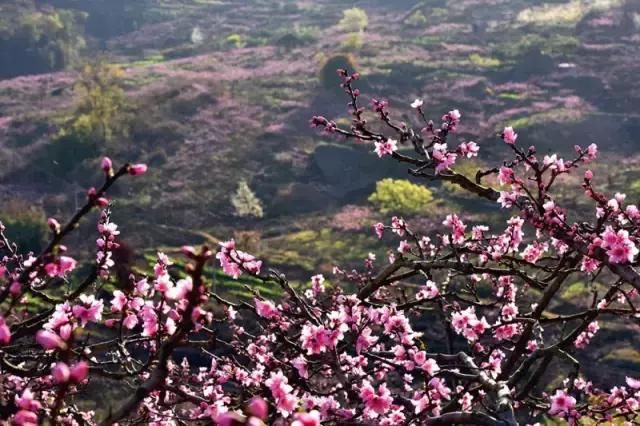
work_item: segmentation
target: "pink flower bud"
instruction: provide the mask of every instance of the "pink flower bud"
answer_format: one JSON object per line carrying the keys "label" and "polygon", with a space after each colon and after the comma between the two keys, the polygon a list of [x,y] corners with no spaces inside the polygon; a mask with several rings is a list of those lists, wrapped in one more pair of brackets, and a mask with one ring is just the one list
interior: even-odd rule
{"label": "pink flower bud", "polygon": [[11,285],[9,291],[10,289],[10,294],[14,297],[16,297],[22,294],[22,288],[21,284],[17,281],[14,281]]}
{"label": "pink flower bud", "polygon": [[71,368],[70,375],[71,380],[76,383],[80,383],[84,381],[87,377],[89,372],[89,367],[88,363],[84,361],[80,361]]}
{"label": "pink flower bud", "polygon": [[109,174],[112,170],[112,162],[110,158],[108,157],[104,157],[101,164],[102,169],[105,173]]}
{"label": "pink flower bud", "polygon": [[184,255],[190,258],[194,258],[196,256],[196,252],[193,246],[189,246],[185,245],[186,246],[182,246],[181,250]]}
{"label": "pink flower bud", "polygon": [[109,203],[109,201],[107,198],[103,197],[99,197],[96,201],[96,205],[101,208],[107,207]]}
{"label": "pink flower bud", "polygon": [[58,362],[53,366],[51,373],[53,377],[55,383],[61,384],[65,383],[69,380],[70,376],[70,370],[67,364],[63,362]]}
{"label": "pink flower bud", "polygon": [[141,175],[145,173],[147,170],[147,165],[145,164],[132,164],[134,165],[130,165],[128,169],[128,173],[133,176]]}
{"label": "pink flower bud", "polygon": [[248,413],[252,415],[261,419],[266,419],[268,412],[268,406],[266,402],[262,398],[258,397],[253,397],[249,402],[247,407],[248,409]]}
{"label": "pink flower bud", "polygon": [[36,340],[44,349],[49,350],[66,347],[65,343],[57,334],[47,330],[39,330],[36,335]]}
{"label": "pink flower bud", "polygon": [[49,227],[53,232],[58,233],[60,230],[60,225],[58,221],[54,218],[49,218],[47,222]]}
{"label": "pink flower bud", "polygon": [[586,172],[585,170],[584,178],[587,180],[592,180],[593,178],[593,172],[591,170],[587,170]]}

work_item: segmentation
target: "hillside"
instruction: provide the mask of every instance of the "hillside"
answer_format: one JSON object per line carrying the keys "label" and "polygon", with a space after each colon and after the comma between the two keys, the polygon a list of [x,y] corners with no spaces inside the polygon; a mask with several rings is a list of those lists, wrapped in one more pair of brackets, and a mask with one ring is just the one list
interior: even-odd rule
{"label": "hillside", "polygon": [[[357,265],[370,252],[385,257],[369,226],[384,217],[367,199],[382,177],[407,178],[406,170],[390,162],[379,162],[368,146],[325,136],[309,128],[308,120],[318,113],[344,123],[346,98],[339,91],[331,59],[342,54],[363,77],[359,85],[367,100],[374,96],[388,99],[395,115],[413,123],[409,102],[423,97],[427,113],[434,118],[455,107],[461,110],[464,118],[457,138],[476,141],[483,147],[481,161],[488,163],[499,158],[497,131],[508,124],[516,127],[526,142],[542,150],[569,151],[577,144],[598,143],[605,156],[597,170],[610,177],[601,189],[635,188],[630,197],[640,197],[640,158],[636,157],[640,122],[640,4],[632,0],[574,0],[562,2],[481,0],[369,1],[340,2],[336,0],[300,1],[247,0],[242,2],[208,0],[123,2],[51,0],[44,7],[25,0],[0,9],[10,19],[0,20],[0,39],[7,44],[19,37],[47,54],[60,51],[70,53],[33,69],[18,66],[0,82],[0,184],[3,205],[25,200],[40,206],[47,215],[68,216],[87,187],[99,180],[97,164],[103,154],[121,161],[147,162],[151,171],[143,178],[119,188],[114,207],[114,220],[120,224],[128,244],[135,248],[140,268],[146,266],[142,253],[151,247],[210,241],[235,235],[258,254],[302,283],[316,270],[329,274],[334,264]],[[100,143],[82,144],[68,135],[69,124],[78,116],[80,64],[98,57],[123,69],[115,80],[125,93],[117,116],[122,125]],[[496,220],[497,206],[482,204],[447,187],[431,186],[436,201],[410,219],[424,232],[438,225],[446,211],[465,211],[468,221]],[[243,178],[264,205],[264,218],[236,218],[230,198]],[[340,23],[345,8],[361,7],[369,19],[365,29],[353,32]],[[621,370],[638,365],[639,352],[605,345],[600,357],[619,356]],[[589,291],[578,284],[566,298],[574,303],[588,303]],[[608,337],[613,345],[624,334],[626,330],[613,330]],[[76,238],[90,241],[91,225]],[[48,22],[54,29],[40,33],[41,23]],[[583,200],[567,200],[581,207]],[[566,180],[567,188],[580,182]]]}

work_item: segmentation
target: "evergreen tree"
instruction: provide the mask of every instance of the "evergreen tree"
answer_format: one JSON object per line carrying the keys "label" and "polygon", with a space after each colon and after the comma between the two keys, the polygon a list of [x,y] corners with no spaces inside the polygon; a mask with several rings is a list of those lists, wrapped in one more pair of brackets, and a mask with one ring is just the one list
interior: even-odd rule
{"label": "evergreen tree", "polygon": [[237,191],[231,198],[231,204],[233,205],[236,215],[242,217],[252,216],[259,218],[263,217],[263,208],[260,200],[250,188],[248,184],[245,180],[241,180],[238,185]]}

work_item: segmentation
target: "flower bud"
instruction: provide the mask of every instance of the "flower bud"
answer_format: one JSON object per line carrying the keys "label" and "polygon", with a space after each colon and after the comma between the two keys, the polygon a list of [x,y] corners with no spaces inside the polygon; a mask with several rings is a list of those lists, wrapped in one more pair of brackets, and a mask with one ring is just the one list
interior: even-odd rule
{"label": "flower bud", "polygon": [[133,176],[141,175],[145,173],[147,170],[147,165],[145,164],[133,164],[128,167],[128,173]]}
{"label": "flower bud", "polygon": [[112,175],[113,171],[112,166],[112,160],[108,157],[104,157],[102,161],[101,166],[102,170],[108,175]]}
{"label": "flower bud", "polygon": [[70,376],[70,370],[68,366],[63,362],[58,362],[53,366],[51,373],[53,377],[55,383],[61,384],[65,383],[69,380]]}
{"label": "flower bud", "polygon": [[258,397],[253,397],[249,402],[247,407],[248,409],[248,413],[252,415],[261,419],[266,419],[268,412],[268,406],[266,402],[262,398]]}
{"label": "flower bud", "polygon": [[60,232],[60,225],[58,221],[54,218],[49,218],[47,222],[48,225],[51,230],[56,234]]}
{"label": "flower bud", "polygon": [[81,383],[87,378],[89,370],[89,366],[87,362],[84,361],[80,361],[71,368],[70,375],[71,380],[77,383]]}

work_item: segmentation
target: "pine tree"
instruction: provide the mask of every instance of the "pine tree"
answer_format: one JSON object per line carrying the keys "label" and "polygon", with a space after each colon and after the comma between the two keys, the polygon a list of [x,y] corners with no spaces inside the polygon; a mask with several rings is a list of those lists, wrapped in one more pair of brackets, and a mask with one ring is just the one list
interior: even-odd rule
{"label": "pine tree", "polygon": [[231,203],[235,210],[235,215],[243,217],[251,216],[259,218],[263,217],[263,208],[260,200],[250,188],[245,180],[240,180],[236,193],[231,198]]}

